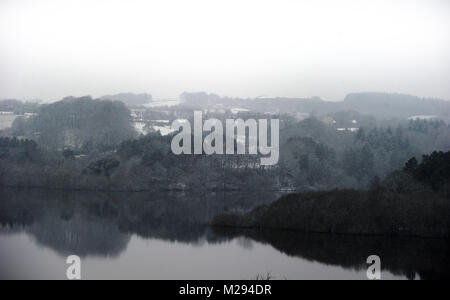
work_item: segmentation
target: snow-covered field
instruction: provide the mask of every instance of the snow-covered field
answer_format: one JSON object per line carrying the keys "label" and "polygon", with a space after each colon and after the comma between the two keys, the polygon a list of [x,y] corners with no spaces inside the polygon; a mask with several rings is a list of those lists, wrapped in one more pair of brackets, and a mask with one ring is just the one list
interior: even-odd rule
{"label": "snow-covered field", "polygon": [[232,114],[238,115],[236,114],[243,113],[251,111],[250,110],[242,108],[232,108],[231,110]]}
{"label": "snow-covered field", "polygon": [[415,116],[412,116],[407,119],[411,120],[429,120],[438,119],[438,117],[433,115],[419,115]]}
{"label": "snow-covered field", "polygon": [[[149,127],[153,130],[150,130],[151,131],[158,132],[158,131],[164,136],[171,134],[174,131],[169,123],[169,121],[159,122],[164,120],[162,120],[159,121],[155,123],[164,123],[169,124],[164,126],[158,125],[153,125]],[[141,134],[145,135],[149,133],[149,130],[148,130],[146,129],[147,123],[143,122],[134,122],[133,125],[136,131],[140,134]]]}
{"label": "snow-covered field", "polygon": [[11,127],[14,121],[18,116],[19,115],[0,115],[0,130],[2,130]]}
{"label": "snow-covered field", "polygon": [[181,104],[183,102],[180,100],[157,100],[145,105],[144,106],[148,108],[161,107],[171,107],[176,106]]}

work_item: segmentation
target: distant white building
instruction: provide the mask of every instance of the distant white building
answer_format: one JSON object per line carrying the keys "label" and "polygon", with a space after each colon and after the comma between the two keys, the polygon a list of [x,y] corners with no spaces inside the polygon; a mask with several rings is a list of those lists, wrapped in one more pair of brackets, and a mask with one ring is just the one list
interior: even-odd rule
{"label": "distant white building", "polygon": [[232,108],[231,111],[232,114],[236,115],[240,113],[250,112],[250,110],[242,108]]}
{"label": "distant white building", "polygon": [[15,115],[13,114],[15,113],[11,112],[0,111],[0,115]]}
{"label": "distant white building", "polygon": [[432,120],[439,119],[439,117],[434,115],[419,115],[415,116],[412,116],[407,119],[409,120]]}
{"label": "distant white building", "polygon": [[38,115],[35,113],[26,113],[24,114],[25,118],[27,118],[28,119],[29,118]]}
{"label": "distant white building", "polygon": [[298,121],[302,121],[309,118],[310,116],[310,114],[306,113],[297,112],[295,115],[295,117],[297,120]]}
{"label": "distant white building", "polygon": [[138,119],[143,120],[145,112],[146,112],[146,109],[131,109],[131,117],[135,119]]}
{"label": "distant white building", "polygon": [[351,127],[353,128],[337,128],[337,131],[342,132],[352,132],[352,133],[360,131],[359,130],[359,128]]}

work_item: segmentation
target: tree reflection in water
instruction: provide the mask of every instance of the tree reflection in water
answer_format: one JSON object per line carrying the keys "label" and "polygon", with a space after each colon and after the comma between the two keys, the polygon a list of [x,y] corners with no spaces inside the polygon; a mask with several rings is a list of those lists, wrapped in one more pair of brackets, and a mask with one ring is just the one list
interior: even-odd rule
{"label": "tree reflection in water", "polygon": [[[240,237],[270,245],[279,251],[288,255],[320,263],[359,271],[368,268],[364,263],[369,255],[375,254],[381,256],[383,269],[397,275],[403,275],[409,278],[434,279],[450,277],[449,244],[447,240],[382,237],[345,236],[322,234],[310,234],[282,231],[262,231],[211,229],[206,225],[218,213],[247,211],[257,206],[271,202],[279,198],[278,194],[212,193],[121,193],[74,192],[35,190],[0,189],[0,225],[3,233],[25,232],[34,238],[38,245],[54,249],[61,257],[76,253],[81,256],[119,257],[126,249],[133,234],[145,239],[156,239],[172,242],[192,244],[200,244],[206,242],[210,244],[225,243]],[[249,247],[250,243],[244,243],[241,247]]]}

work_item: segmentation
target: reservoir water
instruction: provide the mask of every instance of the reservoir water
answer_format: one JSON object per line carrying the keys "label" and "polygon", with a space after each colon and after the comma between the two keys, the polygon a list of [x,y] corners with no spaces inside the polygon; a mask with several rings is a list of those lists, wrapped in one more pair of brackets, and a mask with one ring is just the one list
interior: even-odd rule
{"label": "reservoir water", "polygon": [[371,255],[379,255],[382,261],[382,279],[432,279],[449,277],[449,246],[447,240],[401,238],[341,236],[324,234],[310,234],[282,231],[227,230],[208,227],[207,223],[218,213],[229,212],[245,212],[259,205],[270,203],[278,198],[280,194],[260,193],[138,193],[65,192],[61,191],[0,189],[0,279],[66,279],[66,260],[69,255],[78,255],[81,259],[82,279],[252,279],[269,274],[274,279],[349,279],[366,280],[367,259]]}

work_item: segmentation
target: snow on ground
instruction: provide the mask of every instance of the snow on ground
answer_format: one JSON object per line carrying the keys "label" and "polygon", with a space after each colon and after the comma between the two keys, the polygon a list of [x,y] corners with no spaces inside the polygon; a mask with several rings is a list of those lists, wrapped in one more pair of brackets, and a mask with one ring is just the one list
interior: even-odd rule
{"label": "snow on ground", "polygon": [[1,114],[0,117],[0,130],[6,129],[11,127],[14,121],[18,116],[19,115],[9,114]]}
{"label": "snow on ground", "polygon": [[136,131],[140,134],[146,135],[148,133],[145,130],[146,123],[142,122],[134,122],[134,124],[133,124]]}
{"label": "snow on ground", "polygon": [[[150,126],[154,132],[159,132],[164,136],[168,135],[174,132],[176,130],[173,130],[171,126],[167,125],[168,126],[164,126],[152,125],[154,126]],[[143,122],[134,122],[133,125],[136,131],[140,134],[146,135],[150,132],[147,130],[146,129],[147,123]]]}
{"label": "snow on ground", "polygon": [[231,110],[232,114],[238,115],[236,114],[243,112],[248,112],[251,110],[240,108],[232,108]]}
{"label": "snow on ground", "polygon": [[429,120],[438,119],[438,117],[434,115],[419,115],[415,116],[412,116],[407,119],[411,120]]}
{"label": "snow on ground", "polygon": [[169,126],[152,126],[153,130],[158,131],[162,134],[160,135],[166,136],[176,131]]}
{"label": "snow on ground", "polygon": [[144,105],[146,108],[165,107],[171,107],[180,105],[183,102],[179,100],[156,100],[152,102]]}

